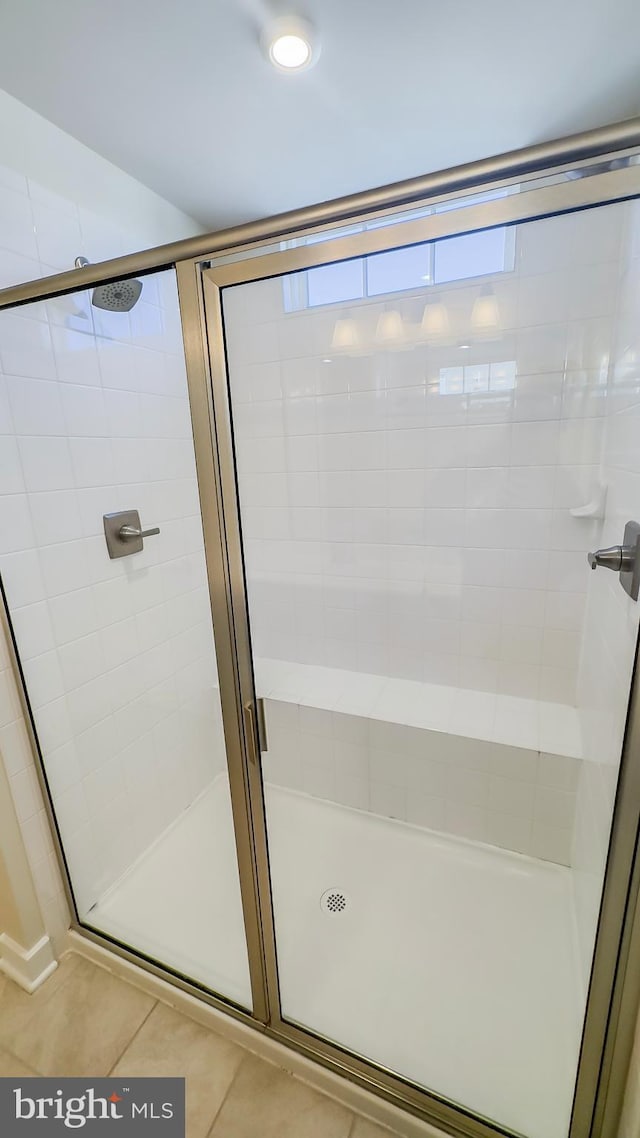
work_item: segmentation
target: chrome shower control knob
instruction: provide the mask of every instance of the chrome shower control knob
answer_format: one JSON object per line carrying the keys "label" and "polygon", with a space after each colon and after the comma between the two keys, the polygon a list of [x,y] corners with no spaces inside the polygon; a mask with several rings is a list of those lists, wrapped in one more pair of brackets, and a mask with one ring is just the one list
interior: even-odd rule
{"label": "chrome shower control knob", "polygon": [[119,530],[119,535],[122,540],[134,540],[160,534],[160,527],[154,527],[144,530],[134,526],[126,525],[122,525]]}
{"label": "chrome shower control knob", "polygon": [[632,547],[627,547],[618,545],[598,550],[594,553],[588,553],[588,561],[592,571],[599,567],[607,568],[617,572],[628,571],[632,569],[636,550]]}
{"label": "chrome shower control knob", "polygon": [[599,567],[607,568],[619,574],[620,583],[625,592],[636,602],[640,594],[640,524],[632,520],[626,523],[622,544],[601,549],[588,553],[587,557],[590,568],[594,570]]}
{"label": "chrome shower control knob", "polygon": [[118,558],[142,551],[144,547],[144,539],[160,533],[159,527],[154,527],[143,529],[140,520],[139,512],[135,510],[124,510],[103,515],[103,522],[108,554],[111,559]]}

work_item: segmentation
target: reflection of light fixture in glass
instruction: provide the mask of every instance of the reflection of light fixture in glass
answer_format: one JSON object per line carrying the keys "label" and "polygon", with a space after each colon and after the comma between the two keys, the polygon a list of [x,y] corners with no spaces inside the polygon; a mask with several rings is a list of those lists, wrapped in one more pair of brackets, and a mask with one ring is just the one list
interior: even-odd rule
{"label": "reflection of light fixture in glass", "polygon": [[421,332],[427,339],[432,338],[437,338],[446,336],[449,330],[449,320],[446,306],[435,296],[425,304],[421,325]]}
{"label": "reflection of light fixture in glass", "polygon": [[336,350],[341,350],[345,351],[354,350],[359,347],[359,333],[357,325],[354,319],[350,318],[342,318],[336,320],[333,332],[331,347]]}
{"label": "reflection of light fixture in glass", "polygon": [[475,330],[487,332],[499,329],[500,325],[500,315],[498,303],[491,286],[484,286],[481,290],[474,303],[471,316],[471,324]]}
{"label": "reflection of light fixture in glass", "polygon": [[377,342],[382,343],[398,343],[402,341],[404,337],[404,327],[401,315],[397,310],[391,310],[389,311],[383,311],[379,317],[377,323],[375,337]]}

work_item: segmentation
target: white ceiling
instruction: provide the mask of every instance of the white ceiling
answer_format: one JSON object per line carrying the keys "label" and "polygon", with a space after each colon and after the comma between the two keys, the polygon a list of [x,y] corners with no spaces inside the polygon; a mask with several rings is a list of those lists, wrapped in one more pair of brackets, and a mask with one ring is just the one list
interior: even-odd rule
{"label": "white ceiling", "polygon": [[211,228],[263,216],[611,122],[640,112],[640,3],[636,0],[295,0],[284,9],[311,17],[321,37],[322,53],[316,67],[300,75],[278,73],[264,59],[257,44],[260,25],[279,6],[259,0],[0,0],[0,86]]}

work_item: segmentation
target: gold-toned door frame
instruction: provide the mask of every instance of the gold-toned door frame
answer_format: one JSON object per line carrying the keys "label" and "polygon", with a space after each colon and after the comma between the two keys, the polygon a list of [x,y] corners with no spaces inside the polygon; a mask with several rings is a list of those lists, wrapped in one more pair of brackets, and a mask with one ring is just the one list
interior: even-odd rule
{"label": "gold-toned door frame", "polygon": [[[220,500],[224,516],[234,627],[240,682],[239,704],[255,707],[250,634],[245,583],[221,293],[227,287],[453,235],[559,215],[640,197],[640,167],[632,166],[577,181],[567,181],[438,214],[331,239],[323,243],[265,252],[209,267],[197,260],[177,267],[182,294],[198,295],[204,311],[220,479]],[[634,684],[617,798],[608,865],[569,1138],[613,1138],[620,1102],[620,1077],[625,1071],[629,1030],[635,1022],[638,992],[627,984],[622,1008],[625,958],[631,949],[632,905],[630,890],[640,873],[631,871],[640,816],[640,697]],[[255,846],[255,870],[264,931],[263,956],[271,1010],[268,1033],[448,1131],[469,1138],[483,1138],[505,1132],[498,1124],[483,1119],[371,1062],[283,1019],[278,996],[276,947],[274,942],[262,778],[256,763],[247,763]]]}
{"label": "gold-toned door frame", "polygon": [[[452,199],[461,193],[507,186],[581,166],[599,168],[604,160],[640,150],[640,118],[327,203],[0,290],[0,310],[83,290],[99,283],[176,267],[177,272],[210,593],[220,676],[220,687],[253,999],[251,1015],[166,966],[80,923],[73,898],[6,604],[0,606],[11,649],[11,661],[22,701],[59,860],[74,917],[73,927],[80,933],[314,1059],[460,1138],[490,1138],[506,1131],[321,1038],[283,1021],[280,1011],[259,748],[255,722],[255,699],[219,291],[230,284],[473,230],[534,219],[640,196],[637,166],[537,189],[415,221],[399,219],[394,225],[344,238],[330,238],[323,244],[268,253],[265,248],[300,235]],[[640,887],[640,858],[636,850],[640,819],[640,692],[634,680],[627,727],[570,1138],[614,1138],[640,994],[640,971],[627,966],[640,958],[640,917],[636,913]],[[206,271],[214,256],[220,267]]]}

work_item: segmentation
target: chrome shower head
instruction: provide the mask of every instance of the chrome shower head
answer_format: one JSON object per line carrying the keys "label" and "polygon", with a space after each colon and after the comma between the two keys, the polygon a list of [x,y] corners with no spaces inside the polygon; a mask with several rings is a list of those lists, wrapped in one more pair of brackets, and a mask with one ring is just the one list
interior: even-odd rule
{"label": "chrome shower head", "polygon": [[133,308],[140,296],[142,289],[142,282],[133,279],[124,281],[114,282],[95,288],[92,294],[91,303],[96,307],[112,311],[125,312]]}
{"label": "chrome shower head", "polygon": [[[92,293],[91,302],[94,306],[108,311],[125,312],[133,308],[140,296],[142,289],[142,282],[135,279],[118,281],[97,286]],[[80,268],[84,267],[90,263],[85,257],[76,257],[75,267]]]}

